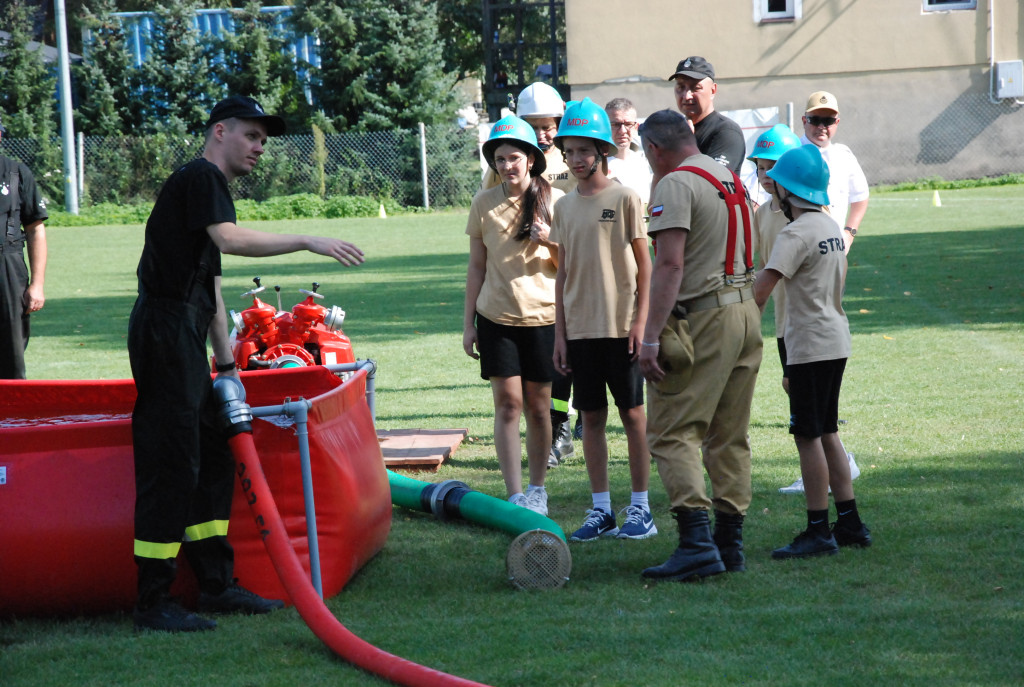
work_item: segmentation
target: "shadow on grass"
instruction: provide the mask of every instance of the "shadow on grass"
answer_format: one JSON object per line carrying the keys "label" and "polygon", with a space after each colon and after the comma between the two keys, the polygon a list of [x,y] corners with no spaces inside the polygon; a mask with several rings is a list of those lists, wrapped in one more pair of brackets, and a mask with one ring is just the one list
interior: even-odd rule
{"label": "shadow on grass", "polygon": [[[1015,228],[859,237],[850,269],[844,305],[856,332],[871,333],[910,327],[991,324],[1019,326],[1024,319],[1024,274],[1010,266],[1024,262],[1024,247]],[[265,286],[282,285],[282,305],[287,310],[304,297],[296,291],[319,281],[324,305],[338,305],[349,313],[344,331],[361,345],[402,340],[433,334],[459,335],[465,290],[465,253],[446,253],[378,258],[356,268],[342,269],[329,264],[271,259],[228,267],[224,272],[226,306],[239,312],[251,302],[236,296],[251,286],[252,276],[261,275]],[[52,293],[44,310],[32,317],[32,333],[35,338],[74,335],[114,350],[123,349],[128,316],[135,298],[134,294],[74,298]],[[269,287],[264,299],[276,306],[274,291]]]}
{"label": "shadow on grass", "polygon": [[851,262],[844,300],[844,307],[856,333],[873,333],[903,328],[989,324],[1020,326],[1024,316],[1024,273],[1012,268],[1024,261],[1024,244],[1019,240],[1022,227],[955,232],[951,231],[858,238]]}

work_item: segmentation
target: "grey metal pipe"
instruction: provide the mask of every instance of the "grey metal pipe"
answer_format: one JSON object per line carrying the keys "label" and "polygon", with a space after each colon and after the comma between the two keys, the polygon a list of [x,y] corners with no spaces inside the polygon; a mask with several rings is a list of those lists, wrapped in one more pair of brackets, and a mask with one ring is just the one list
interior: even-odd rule
{"label": "grey metal pipe", "polygon": [[374,424],[376,423],[375,402],[375,376],[377,368],[377,364],[375,360],[371,359],[360,359],[353,363],[341,363],[322,366],[335,373],[342,372],[352,372],[367,369],[366,386],[366,399]]}
{"label": "grey metal pipe", "polygon": [[[310,560],[310,569],[312,584],[319,596],[323,599],[322,576],[319,552],[318,533],[309,444],[308,423],[308,412],[312,406],[312,401],[301,398],[296,401],[287,400],[284,404],[251,408],[251,417],[265,417],[281,415],[293,418],[296,424],[296,434],[298,439],[306,521],[307,537]],[[377,367],[376,362],[368,359],[349,363],[343,363],[323,366],[333,373],[367,370],[366,397],[372,417],[375,423],[375,374]],[[241,397],[244,402],[244,388],[241,392]]]}
{"label": "grey metal pipe", "polygon": [[311,578],[314,589],[323,599],[322,578],[318,541],[318,535],[309,446],[308,423],[308,412],[312,405],[311,401],[301,398],[297,401],[287,401],[282,405],[251,408],[253,417],[265,417],[277,415],[283,415],[293,418],[296,424],[296,434],[298,439],[306,521],[307,539],[309,549]]}

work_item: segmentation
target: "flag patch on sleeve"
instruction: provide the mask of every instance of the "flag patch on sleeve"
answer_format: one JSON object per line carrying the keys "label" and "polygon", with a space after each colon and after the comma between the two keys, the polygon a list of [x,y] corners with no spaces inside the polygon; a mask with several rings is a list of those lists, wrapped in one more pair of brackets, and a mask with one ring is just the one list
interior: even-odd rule
{"label": "flag patch on sleeve", "polygon": [[663,211],[663,205],[659,205],[650,209],[650,217],[657,217],[661,215]]}

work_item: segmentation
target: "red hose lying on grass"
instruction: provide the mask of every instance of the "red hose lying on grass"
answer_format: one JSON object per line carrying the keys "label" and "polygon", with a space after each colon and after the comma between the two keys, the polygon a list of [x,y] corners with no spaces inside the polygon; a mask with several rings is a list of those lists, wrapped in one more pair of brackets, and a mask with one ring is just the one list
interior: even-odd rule
{"label": "red hose lying on grass", "polygon": [[241,484],[267,551],[280,579],[300,615],[317,637],[342,658],[363,669],[393,682],[411,687],[481,687],[481,684],[423,666],[386,652],[361,639],[346,628],[335,618],[314,589],[310,580],[288,540],[285,528],[267,484],[251,434],[244,432],[233,436],[228,442],[234,454]]}

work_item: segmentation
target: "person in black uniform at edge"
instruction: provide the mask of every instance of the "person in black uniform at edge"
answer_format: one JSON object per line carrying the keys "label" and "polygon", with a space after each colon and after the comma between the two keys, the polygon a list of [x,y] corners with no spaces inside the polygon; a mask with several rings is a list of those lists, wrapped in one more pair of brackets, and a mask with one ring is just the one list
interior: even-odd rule
{"label": "person in black uniform at edge", "polygon": [[675,72],[667,80],[675,82],[675,93],[677,108],[692,122],[698,150],[739,174],[746,155],[745,139],[741,128],[737,123],[715,110],[714,99],[717,89],[714,67],[704,57],[692,56],[679,62]]}
{"label": "person in black uniform at edge", "polygon": [[[30,333],[30,313],[40,310],[44,304],[44,279],[47,256],[47,248],[44,223],[48,218],[45,202],[27,166],[0,154],[0,220],[3,224],[3,238],[0,244],[0,379],[26,379],[24,356]],[[24,256],[26,243],[28,248],[28,270]],[[0,138],[7,132],[0,122]]]}
{"label": "person in black uniform at edge", "polygon": [[174,632],[210,630],[216,623],[184,608],[168,594],[176,575],[176,557],[182,547],[200,586],[199,613],[266,613],[283,606],[283,602],[264,599],[239,585],[233,574],[233,551],[226,538],[234,484],[234,462],[225,437],[216,421],[206,340],[211,342],[218,375],[238,375],[228,343],[227,317],[221,294],[221,253],[254,257],[272,256],[305,250],[332,258],[347,266],[363,263],[363,251],[341,239],[266,233],[238,226],[228,183],[253,171],[268,137],[284,134],[284,120],[266,113],[252,97],[234,96],[217,103],[208,119],[203,154],[174,172],[164,184],[146,226],[144,246],[138,268],[139,294],[129,320],[128,349],[138,396],[132,418],[136,487],[134,556],[138,567],[138,597],[133,615],[135,628]]}

